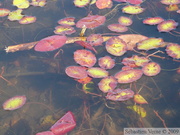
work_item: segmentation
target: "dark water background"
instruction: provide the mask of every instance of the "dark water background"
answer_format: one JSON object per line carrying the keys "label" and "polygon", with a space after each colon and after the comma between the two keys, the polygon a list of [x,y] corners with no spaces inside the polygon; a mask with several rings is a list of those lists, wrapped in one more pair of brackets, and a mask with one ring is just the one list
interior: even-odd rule
{"label": "dark water background", "polygon": [[[4,17],[0,18],[1,22],[0,27],[0,67],[4,67],[5,70],[3,76],[13,84],[10,84],[0,78],[0,104],[3,104],[4,101],[16,95],[27,95],[27,103],[20,109],[13,111],[4,111],[2,106],[0,110],[0,134],[5,135],[34,135],[38,132],[48,130],[50,126],[68,111],[73,111],[77,122],[76,128],[67,135],[103,135],[119,135],[123,134],[123,128],[128,127],[164,127],[162,121],[155,115],[154,110],[164,119],[167,127],[180,127],[180,108],[179,104],[180,100],[180,74],[177,74],[175,68],[179,68],[180,64],[165,54],[157,54],[168,59],[163,59],[151,57],[151,60],[161,65],[162,71],[156,77],[148,77],[144,76],[139,80],[132,84],[132,89],[137,92],[142,87],[141,94],[150,104],[141,106],[146,109],[147,114],[146,118],[142,118],[132,110],[128,109],[127,106],[131,106],[135,104],[132,99],[124,102],[114,102],[108,101],[104,98],[104,94],[98,89],[97,84],[101,79],[93,79],[92,93],[103,95],[103,97],[99,97],[82,92],[82,85],[66,75],[64,71],[67,66],[73,65],[77,65],[73,59],[73,51],[83,48],[75,44],[69,44],[62,47],[63,53],[61,52],[55,59],[54,56],[59,50],[51,52],[36,52],[33,50],[23,51],[12,53],[5,53],[4,48],[10,45],[32,42],[53,35],[54,27],[56,27],[59,19],[69,16],[75,17],[76,21],[90,14],[104,15],[112,10],[118,3],[114,2],[112,9],[107,9],[99,10],[94,5],[84,8],[76,8],[71,0],[48,0],[46,7],[30,7],[22,12],[23,14],[37,16],[37,22],[27,25],[21,25],[17,22],[11,22]],[[142,14],[132,16],[133,24],[129,27],[133,29],[123,34],[138,33],[150,37],[163,38],[165,42],[180,43],[180,38],[169,33],[158,33],[156,26],[150,26],[142,24],[142,20],[148,17],[160,16],[165,19],[173,19],[177,22],[180,22],[180,15],[175,12],[167,12],[162,4],[157,0],[147,0],[141,6],[146,9]],[[113,13],[114,17],[108,16],[108,21],[103,25],[95,29],[86,31],[85,36],[95,33],[112,33],[107,29],[107,25],[113,23],[117,23],[117,19],[121,16],[130,16],[121,12],[122,5]],[[120,57],[110,56],[116,60],[117,66],[109,72],[112,74],[121,69],[122,65],[120,63],[123,58],[132,56],[133,52],[128,52]],[[12,0],[1,1],[2,7],[14,10],[17,9],[12,6]],[[96,49],[101,53],[97,54],[97,58],[108,55],[103,46]],[[77,32],[69,37],[79,36],[80,29],[76,28]],[[120,85],[121,88],[129,87],[129,85]],[[180,31],[179,27],[174,31]],[[162,47],[160,50],[165,51]]]}

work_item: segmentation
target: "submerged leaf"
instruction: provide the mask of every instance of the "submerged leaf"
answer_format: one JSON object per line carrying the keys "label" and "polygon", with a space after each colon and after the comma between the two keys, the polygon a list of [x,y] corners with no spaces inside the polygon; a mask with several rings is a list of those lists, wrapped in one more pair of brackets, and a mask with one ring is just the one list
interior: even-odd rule
{"label": "submerged leaf", "polygon": [[114,101],[124,101],[128,100],[134,96],[134,91],[133,91],[130,89],[119,89],[119,88],[112,91],[109,91],[106,97],[106,99],[108,99]]}
{"label": "submerged leaf", "polygon": [[85,84],[84,83],[82,88],[83,90],[86,94],[90,92],[92,93],[95,88],[95,86],[93,82],[91,81],[89,82]]}
{"label": "submerged leaf", "polygon": [[136,112],[137,114],[138,112],[138,116],[139,115],[144,118],[144,116],[145,118],[147,114],[145,109],[143,107],[136,105],[132,106],[130,106],[126,107]]}
{"label": "submerged leaf", "polygon": [[148,104],[148,102],[143,98],[145,97],[143,97],[139,94],[135,94],[134,97],[134,101],[139,104]]}

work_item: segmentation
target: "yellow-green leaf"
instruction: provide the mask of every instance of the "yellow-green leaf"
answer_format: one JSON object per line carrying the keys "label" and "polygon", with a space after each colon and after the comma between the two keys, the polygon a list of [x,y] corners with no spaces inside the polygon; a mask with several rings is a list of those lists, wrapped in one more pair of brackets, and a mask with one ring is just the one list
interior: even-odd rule
{"label": "yellow-green leaf", "polygon": [[25,9],[29,7],[30,4],[28,0],[13,0],[13,5],[21,9]]}
{"label": "yellow-green leaf", "polygon": [[146,118],[146,114],[147,114],[145,109],[143,107],[136,105],[132,106],[130,106],[126,107],[136,112],[137,113],[139,113],[137,114],[144,118],[145,116]]}
{"label": "yellow-green leaf", "polygon": [[18,9],[9,13],[8,18],[10,21],[14,21],[22,19],[24,15],[20,14],[22,13],[22,9]]}

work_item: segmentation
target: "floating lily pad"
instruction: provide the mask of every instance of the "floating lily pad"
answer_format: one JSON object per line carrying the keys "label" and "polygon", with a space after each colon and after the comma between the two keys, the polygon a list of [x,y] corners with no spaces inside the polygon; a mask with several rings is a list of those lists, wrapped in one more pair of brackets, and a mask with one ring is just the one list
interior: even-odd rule
{"label": "floating lily pad", "polygon": [[149,38],[141,41],[137,44],[137,48],[140,50],[149,50],[161,47],[161,46],[163,43],[163,39],[161,38]]}
{"label": "floating lily pad", "polygon": [[2,17],[7,16],[10,12],[10,10],[9,9],[1,8],[0,9],[0,17]]}
{"label": "floating lily pad", "polygon": [[156,25],[164,21],[165,20],[161,17],[150,17],[143,20],[144,25],[145,24],[152,25]]}
{"label": "floating lily pad", "polygon": [[82,66],[91,67],[95,65],[93,64],[95,64],[97,60],[94,54],[90,51],[82,49],[83,50],[76,50],[74,53],[74,59],[76,62],[77,63],[81,65]]}
{"label": "floating lily pad", "polygon": [[30,5],[29,1],[27,0],[13,0],[13,5],[19,8],[20,9],[25,9],[29,7]]}
{"label": "floating lily pad", "polygon": [[79,28],[83,28],[83,26],[86,26],[86,28],[94,28],[99,26],[103,24],[104,24],[104,23],[106,19],[106,17],[105,16],[95,15],[90,15],[81,19],[76,23],[76,27]]}
{"label": "floating lily pad", "polygon": [[96,3],[97,8],[100,9],[111,8],[113,4],[112,5],[112,0],[97,0]]}
{"label": "floating lily pad", "polygon": [[143,36],[145,35],[135,34],[124,34],[117,37],[121,38],[124,42],[125,42],[127,46],[127,50],[133,50],[137,43],[148,38],[149,37]]}
{"label": "floating lily pad", "polygon": [[15,96],[7,100],[3,103],[3,109],[6,110],[15,110],[22,107],[26,102],[26,96],[24,95],[22,96]]}
{"label": "floating lily pad", "polygon": [[141,78],[142,74],[143,74],[142,70],[138,69],[132,69],[130,70],[120,71],[117,73],[116,73],[114,77],[118,80],[119,83],[130,83],[135,81]]}
{"label": "floating lily pad", "polygon": [[101,34],[91,34],[91,35],[87,37],[87,42],[91,44],[93,46],[97,46],[102,45],[103,41],[103,36],[102,38]]}
{"label": "floating lily pad", "polygon": [[121,56],[127,51],[127,47],[126,44],[121,38],[117,37],[112,37],[114,38],[110,38],[106,43],[106,48],[107,52],[115,56]]}
{"label": "floating lily pad", "polygon": [[71,26],[75,25],[75,21],[74,23],[75,19],[74,17],[67,17],[65,18],[64,18],[58,21],[58,24],[65,26]]}
{"label": "floating lily pad", "polygon": [[179,44],[171,43],[167,45],[166,50],[167,54],[173,58],[178,59],[180,59],[180,45]]}
{"label": "floating lily pad", "polygon": [[141,6],[132,5],[128,5],[122,8],[122,12],[129,14],[139,14],[143,12],[144,10],[144,8],[139,7]]}
{"label": "floating lily pad", "polygon": [[100,58],[99,57],[98,62],[100,67],[106,69],[111,69],[115,66],[115,62],[114,59],[113,59],[109,56],[105,56]]}
{"label": "floating lily pad", "polygon": [[99,89],[103,92],[106,93],[115,89],[117,85],[117,81],[113,76],[110,76],[103,78],[98,84]]}
{"label": "floating lily pad", "polygon": [[44,7],[46,4],[46,0],[32,0],[31,5],[35,6]]}
{"label": "floating lily pad", "polygon": [[122,16],[118,18],[118,21],[121,25],[126,26],[130,26],[133,22],[131,18],[124,16]]}
{"label": "floating lily pad", "polygon": [[78,7],[84,7],[90,3],[90,0],[74,0],[74,5]]}
{"label": "floating lily pad", "polygon": [[159,64],[154,62],[150,62],[150,63],[145,64],[142,69],[143,73],[148,76],[154,76],[160,73],[161,69],[160,65]]}
{"label": "floating lily pad", "polygon": [[76,31],[73,27],[69,26],[56,26],[54,32],[55,34],[64,35],[70,35],[76,32]]}
{"label": "floating lily pad", "polygon": [[162,4],[169,5],[176,4],[180,4],[180,1],[178,0],[162,0],[160,1]]}
{"label": "floating lily pad", "polygon": [[101,78],[109,76],[108,75],[108,71],[107,71],[104,69],[97,67],[91,67],[93,68],[89,68],[87,71],[88,75],[94,78]]}
{"label": "floating lily pad", "polygon": [[176,29],[176,28],[178,25],[178,23],[171,19],[164,21],[158,24],[157,28],[159,32],[168,32],[174,29]]}
{"label": "floating lily pad", "polygon": [[37,51],[41,52],[52,51],[57,49],[61,47],[66,43],[67,38],[66,36],[52,35],[54,36],[50,36],[43,39],[38,42],[35,46],[34,50]]}
{"label": "floating lily pad", "polygon": [[87,77],[87,73],[85,68],[80,66],[70,66],[66,68],[65,71],[68,76],[76,79],[82,79]]}
{"label": "floating lily pad", "polygon": [[22,19],[24,15],[20,14],[22,13],[22,9],[18,9],[14,11],[11,11],[8,16],[8,19],[11,21],[21,20]]}
{"label": "floating lily pad", "polygon": [[27,24],[34,23],[36,21],[36,17],[32,16],[26,16],[21,19],[19,21],[20,24]]}
{"label": "floating lily pad", "polygon": [[128,28],[126,26],[119,24],[110,24],[109,26],[108,24],[108,29],[114,32],[122,32],[120,33],[128,31]]}

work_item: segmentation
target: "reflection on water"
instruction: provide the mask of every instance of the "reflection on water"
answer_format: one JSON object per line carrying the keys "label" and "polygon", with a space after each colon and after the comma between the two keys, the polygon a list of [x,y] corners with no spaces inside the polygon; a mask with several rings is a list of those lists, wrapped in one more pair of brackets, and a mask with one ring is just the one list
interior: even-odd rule
{"label": "reflection on water", "polygon": [[[4,49],[6,46],[37,41],[45,37],[52,35],[58,20],[67,16],[74,16],[77,20],[90,14],[95,14],[104,15],[108,13],[107,17],[107,21],[104,25],[94,29],[86,31],[85,36],[95,33],[110,33],[106,26],[112,23],[117,23],[118,16],[125,15],[121,11],[122,6],[118,6],[115,10],[111,11],[117,3],[110,9],[103,9],[99,11],[94,5],[84,8],[78,8],[74,6],[72,0],[49,0],[46,6],[41,8],[31,7],[24,11],[25,14],[37,16],[37,22],[29,25],[21,25],[16,22],[11,22],[4,18],[1,18],[0,35],[0,67],[4,67],[4,71],[1,75],[11,82],[5,81],[0,75],[0,102],[2,104],[6,100],[16,95],[27,95],[27,103],[20,109],[13,111],[4,111],[1,107],[0,114],[0,134],[5,135],[34,135],[38,132],[47,130],[61,117],[68,111],[72,111],[75,115],[77,123],[76,129],[67,134],[72,135],[93,135],[97,134],[110,135],[118,135],[123,134],[123,127],[164,127],[163,123],[160,118],[164,119],[167,127],[176,127],[180,126],[179,118],[180,84],[180,74],[177,74],[175,68],[179,67],[179,62],[174,61],[170,58],[166,59],[151,57],[152,61],[158,62],[163,69],[160,74],[154,77],[148,77],[144,76],[139,80],[131,84],[121,85],[117,87],[126,88],[131,87],[136,93],[141,89],[140,94],[150,103],[146,105],[140,105],[147,111],[147,115],[144,119],[134,111],[126,107],[134,105],[133,99],[123,102],[115,102],[106,100],[104,95],[97,86],[99,79],[93,79],[94,85],[91,90],[93,94],[86,94],[82,89],[82,85],[66,75],[64,71],[67,66],[76,64],[73,59],[73,52],[78,49],[82,49],[82,47],[74,44],[70,44],[63,46],[62,50],[54,59],[54,56],[58,51],[43,53],[36,52],[32,50],[5,54]],[[166,19],[175,19],[176,22],[179,22],[179,15],[174,12],[167,12],[162,4],[157,1],[150,0],[143,3],[142,7],[146,7],[146,11],[139,15],[135,15],[131,16],[134,22],[127,34],[136,32],[149,37],[161,37],[167,42],[180,43],[180,38],[168,33],[159,33],[154,26],[143,25],[141,20],[147,17],[160,16]],[[133,52],[128,52],[121,57],[114,57],[116,61],[117,65],[114,69],[110,71],[110,75],[116,73],[122,66],[121,62],[122,58],[132,56]],[[97,48],[98,51],[97,58],[108,55],[103,46]],[[3,7],[13,10],[16,8],[11,6],[11,0],[6,0],[1,2]],[[80,29],[76,29],[78,31],[70,36],[79,36]],[[167,56],[164,53],[158,55]],[[179,26],[175,31],[179,31]],[[161,50],[164,51],[163,47]],[[100,97],[96,95],[101,95]]]}

